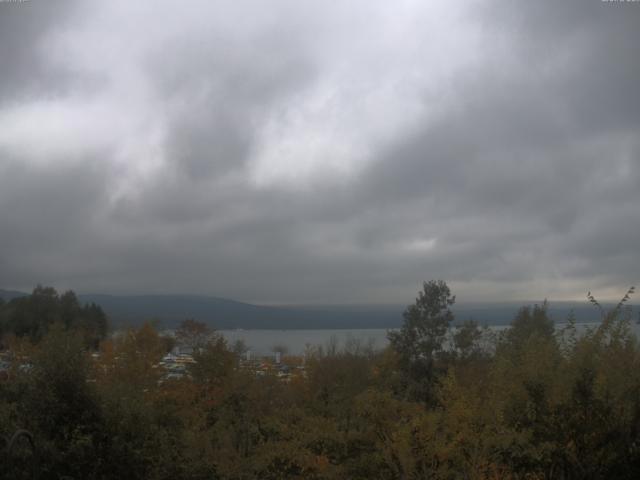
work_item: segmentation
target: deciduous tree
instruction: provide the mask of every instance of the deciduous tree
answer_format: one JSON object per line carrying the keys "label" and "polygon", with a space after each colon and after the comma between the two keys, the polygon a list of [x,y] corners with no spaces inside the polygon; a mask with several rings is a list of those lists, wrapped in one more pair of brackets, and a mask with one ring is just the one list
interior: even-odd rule
{"label": "deciduous tree", "polygon": [[449,308],[455,303],[455,299],[446,283],[440,279],[423,283],[423,290],[419,292],[414,305],[409,306],[403,314],[404,322],[399,331],[389,331],[388,336],[391,346],[399,355],[401,367],[406,374],[408,390],[413,396],[425,401],[432,400],[432,388],[436,374],[436,363],[442,350],[448,329],[455,316]]}

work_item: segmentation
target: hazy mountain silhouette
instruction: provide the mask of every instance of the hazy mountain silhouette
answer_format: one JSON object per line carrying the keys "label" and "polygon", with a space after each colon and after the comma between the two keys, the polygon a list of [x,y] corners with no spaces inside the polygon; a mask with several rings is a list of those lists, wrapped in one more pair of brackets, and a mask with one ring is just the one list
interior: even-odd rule
{"label": "hazy mountain silhouette", "polygon": [[0,298],[6,301],[8,301],[14,298],[16,298],[28,295],[27,293],[16,291],[6,290],[0,289]]}
{"label": "hazy mountain silhouette", "polygon": [[[94,302],[103,308],[114,327],[138,325],[147,320],[157,320],[161,327],[172,328],[184,319],[191,318],[204,322],[218,329],[329,329],[396,328],[402,324],[403,305],[380,306],[375,305],[353,306],[262,306],[209,296],[189,295],[126,295],[80,294],[79,298],[82,303]],[[472,319],[484,325],[504,325],[510,323],[521,306],[535,302],[481,303],[458,304],[453,307],[457,322]],[[572,310],[579,322],[594,322],[600,319],[599,311],[586,302],[555,302],[550,304],[549,311],[556,322],[564,322]],[[26,295],[27,293],[0,289],[0,298],[7,300]]]}
{"label": "hazy mountain silhouette", "polygon": [[218,329],[250,328],[256,329],[337,328],[390,328],[401,324],[402,307],[367,308],[363,309],[346,307],[308,308],[280,306],[276,307],[255,305],[216,297],[189,295],[152,295],[120,296],[94,294],[78,296],[82,302],[94,302],[103,308],[114,324],[136,324],[149,319],[158,320],[165,327],[172,327],[185,318],[193,318],[207,323]]}

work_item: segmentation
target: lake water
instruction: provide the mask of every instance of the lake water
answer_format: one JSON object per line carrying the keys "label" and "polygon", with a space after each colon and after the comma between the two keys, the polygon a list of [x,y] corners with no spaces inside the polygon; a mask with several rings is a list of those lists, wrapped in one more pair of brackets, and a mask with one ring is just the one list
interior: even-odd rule
{"label": "lake water", "polygon": [[[371,345],[375,349],[382,349],[388,344],[387,335],[388,329],[330,329],[308,330],[219,330],[231,346],[238,340],[243,340],[254,355],[266,355],[271,353],[276,346],[285,347],[289,354],[302,355],[308,347],[326,346],[333,343],[340,349],[350,342],[358,342],[363,346]],[[597,323],[581,323],[576,325],[579,330],[596,327]],[[509,327],[501,325],[488,327],[493,331],[497,332]],[[640,326],[634,323],[632,327],[636,335],[640,336]],[[564,327],[565,323],[559,323],[555,325],[559,329]]]}
{"label": "lake water", "polygon": [[337,343],[338,348],[342,348],[349,342],[357,341],[364,345],[371,345],[376,349],[383,349],[387,344],[387,329],[358,329],[354,330],[332,329],[325,329],[321,330],[219,330],[231,346],[238,340],[243,340],[254,355],[265,355],[271,353],[276,345],[285,347],[290,354],[302,355],[308,347],[325,346],[333,342]]}

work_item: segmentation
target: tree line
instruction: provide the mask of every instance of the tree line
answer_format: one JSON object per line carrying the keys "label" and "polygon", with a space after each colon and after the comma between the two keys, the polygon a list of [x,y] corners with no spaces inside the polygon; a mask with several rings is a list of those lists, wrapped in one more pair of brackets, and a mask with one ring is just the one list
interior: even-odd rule
{"label": "tree line", "polygon": [[14,298],[7,302],[0,298],[0,336],[4,339],[11,336],[26,338],[35,343],[41,340],[54,324],[61,324],[65,329],[80,332],[83,336],[88,347],[97,349],[101,340],[106,337],[108,329],[108,320],[101,307],[93,303],[82,305],[73,291],[70,290],[60,294],[52,287],[44,287],[39,285],[27,296]]}
{"label": "tree line", "polygon": [[[405,310],[403,328],[389,332],[389,346],[381,351],[353,341],[339,349],[334,346],[311,348],[304,362],[304,373],[284,382],[276,375],[258,375],[240,366],[239,350],[230,347],[221,336],[194,321],[184,322],[177,337],[193,347],[195,361],[187,377],[163,381],[158,363],[172,345],[150,323],[108,338],[85,306],[65,310],[70,299],[40,287],[18,305],[13,301],[0,307],[5,346],[13,357],[9,378],[0,383],[0,433],[6,435],[23,428],[33,435],[36,454],[24,446],[0,461],[5,478],[113,479],[118,478],[163,479],[553,479],[640,478],[640,350],[626,302],[633,290],[610,312],[603,311],[601,323],[585,330],[571,317],[563,329],[556,329],[545,304],[521,307],[508,329],[497,333],[469,322],[452,329],[454,297],[444,281],[425,282],[414,303]],[[17,318],[28,318],[28,328],[18,328]]]}

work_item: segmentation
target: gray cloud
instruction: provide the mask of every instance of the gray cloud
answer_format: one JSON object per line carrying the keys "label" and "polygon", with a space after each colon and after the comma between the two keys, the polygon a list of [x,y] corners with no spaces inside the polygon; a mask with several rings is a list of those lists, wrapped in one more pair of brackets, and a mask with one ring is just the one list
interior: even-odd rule
{"label": "gray cloud", "polygon": [[24,101],[35,95],[52,95],[64,91],[71,83],[76,83],[73,73],[53,65],[48,61],[46,46],[48,36],[66,27],[69,11],[74,8],[75,0],[62,0],[55,2],[38,1],[24,2],[22,4],[5,2],[0,8],[0,58],[2,62],[2,79],[0,83],[0,104]]}
{"label": "gray cloud", "polygon": [[[0,3],[3,14],[11,8],[11,31],[0,28],[4,39],[26,31],[28,40],[14,50],[3,41],[0,60],[13,68],[0,89],[0,119],[6,126],[0,134],[0,286],[24,288],[41,281],[84,291],[123,292],[197,292],[263,302],[410,302],[421,279],[444,278],[451,281],[460,299],[580,298],[589,289],[613,296],[637,280],[640,252],[634,243],[640,236],[640,95],[640,64],[635,60],[640,12],[638,5],[594,2],[486,2],[467,9],[406,3],[394,6],[364,2],[342,7],[279,1],[266,8],[235,2],[213,8],[205,1],[186,12],[167,2],[112,2],[93,9],[71,4],[61,10],[33,1],[28,8]],[[18,79],[37,79],[28,85]]]}

